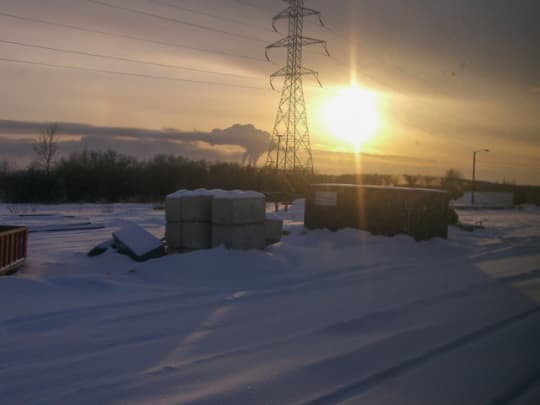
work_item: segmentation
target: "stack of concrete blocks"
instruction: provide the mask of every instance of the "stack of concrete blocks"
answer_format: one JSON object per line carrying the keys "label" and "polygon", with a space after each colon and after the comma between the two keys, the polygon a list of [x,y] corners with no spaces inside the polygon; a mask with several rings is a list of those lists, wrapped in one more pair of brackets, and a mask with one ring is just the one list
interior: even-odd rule
{"label": "stack of concrete blocks", "polygon": [[211,247],[211,214],[212,190],[199,189],[191,191],[187,190],[181,190],[167,196],[165,203],[166,227],[166,237],[169,249],[175,250],[184,249],[207,249]]}
{"label": "stack of concrete blocks", "polygon": [[181,190],[168,196],[165,201],[166,221],[166,237],[170,250],[189,249],[205,249],[211,247],[224,246],[230,249],[263,249],[267,244],[276,243],[281,239],[282,229],[282,220],[276,217],[266,217],[266,201],[263,194],[249,191],[197,190],[191,191]]}

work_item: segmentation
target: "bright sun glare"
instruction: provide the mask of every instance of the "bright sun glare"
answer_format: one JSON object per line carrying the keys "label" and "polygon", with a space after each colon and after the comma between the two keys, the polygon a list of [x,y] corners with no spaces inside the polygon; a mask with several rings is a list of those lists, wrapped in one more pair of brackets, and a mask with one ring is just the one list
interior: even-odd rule
{"label": "bright sun glare", "polygon": [[375,94],[355,86],[340,90],[337,95],[331,98],[325,103],[324,110],[324,116],[326,124],[332,135],[344,141],[351,143],[357,152],[364,143],[375,134],[379,126],[380,119],[376,95]]}

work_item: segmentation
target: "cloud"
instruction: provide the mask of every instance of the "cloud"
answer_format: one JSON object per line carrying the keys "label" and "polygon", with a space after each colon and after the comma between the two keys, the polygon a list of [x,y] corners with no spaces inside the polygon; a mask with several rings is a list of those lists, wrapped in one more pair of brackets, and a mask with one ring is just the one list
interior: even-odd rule
{"label": "cloud", "polygon": [[313,154],[316,170],[321,173],[335,174],[368,173],[382,173],[386,174],[409,173],[433,174],[433,172],[443,172],[436,161],[432,159],[411,156],[370,153],[359,153],[330,151],[314,149]]}
{"label": "cloud", "polygon": [[[60,151],[65,154],[80,150],[84,147],[91,149],[112,149],[138,157],[145,158],[164,153],[182,155],[192,159],[239,161],[254,165],[266,151],[270,140],[270,133],[255,128],[252,124],[245,125],[237,124],[225,129],[215,129],[210,132],[188,132],[175,129],[153,130],[137,128],[92,126],[87,124],[58,122],[58,132],[61,137]],[[0,120],[0,154],[3,159],[31,159],[33,153],[31,145],[33,136],[39,133],[44,127],[45,123],[21,121]]]}

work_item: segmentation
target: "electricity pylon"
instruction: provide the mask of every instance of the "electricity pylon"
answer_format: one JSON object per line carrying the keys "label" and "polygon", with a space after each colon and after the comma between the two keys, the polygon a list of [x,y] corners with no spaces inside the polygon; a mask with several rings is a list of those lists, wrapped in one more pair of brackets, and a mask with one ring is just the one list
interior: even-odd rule
{"label": "electricity pylon", "polygon": [[326,41],[303,36],[303,21],[305,16],[318,16],[321,26],[325,27],[319,11],[303,7],[304,0],[282,0],[289,3],[289,7],[273,17],[272,22],[273,29],[277,32],[275,24],[277,20],[288,18],[288,35],[265,48],[266,57],[269,61],[268,51],[273,48],[287,47],[287,65],[270,76],[270,84],[273,89],[273,79],[280,76],[285,78],[265,167],[283,171],[306,171],[313,172],[313,164],[302,79],[303,75],[312,75],[322,87],[318,77],[318,72],[302,66],[302,51],[304,46],[316,44],[321,44],[329,56]]}

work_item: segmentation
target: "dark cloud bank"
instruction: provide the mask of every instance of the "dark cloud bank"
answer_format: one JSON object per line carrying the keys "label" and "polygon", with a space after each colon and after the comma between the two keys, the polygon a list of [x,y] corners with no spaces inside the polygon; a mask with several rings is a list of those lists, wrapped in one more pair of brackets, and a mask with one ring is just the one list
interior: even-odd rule
{"label": "dark cloud bank", "polygon": [[[182,156],[193,160],[228,161],[254,165],[258,162],[259,166],[263,163],[271,135],[265,131],[259,130],[250,124],[245,125],[237,124],[225,129],[215,129],[209,132],[188,132],[175,129],[151,130],[136,128],[114,127],[102,127],[85,124],[58,122],[58,133],[60,137],[59,153],[64,156],[86,148],[90,150],[105,150],[110,149],[140,158],[150,158],[159,154],[169,154]],[[359,157],[352,153],[313,150],[318,171],[326,173],[353,173],[357,171],[359,159],[362,163],[362,170],[372,172],[382,171],[389,173],[408,169],[421,170],[434,163],[429,160],[400,156],[362,153]],[[35,138],[49,124],[36,122],[0,120],[0,159],[5,159],[16,167],[21,169],[35,158],[32,146]]]}
{"label": "dark cloud bank", "polygon": [[[114,127],[101,127],[84,124],[60,122],[58,126],[58,132],[61,138],[60,149],[64,155],[84,148],[104,150],[111,149],[142,158],[147,158],[159,154],[168,154],[181,155],[191,159],[222,160],[242,162],[253,165],[266,152],[270,138],[270,133],[257,129],[251,124],[243,125],[237,124],[225,129],[215,129],[209,132],[187,132],[174,129],[152,130],[136,128]],[[33,158],[32,137],[38,134],[47,125],[46,123],[0,120],[0,158],[23,163],[29,161]]]}

